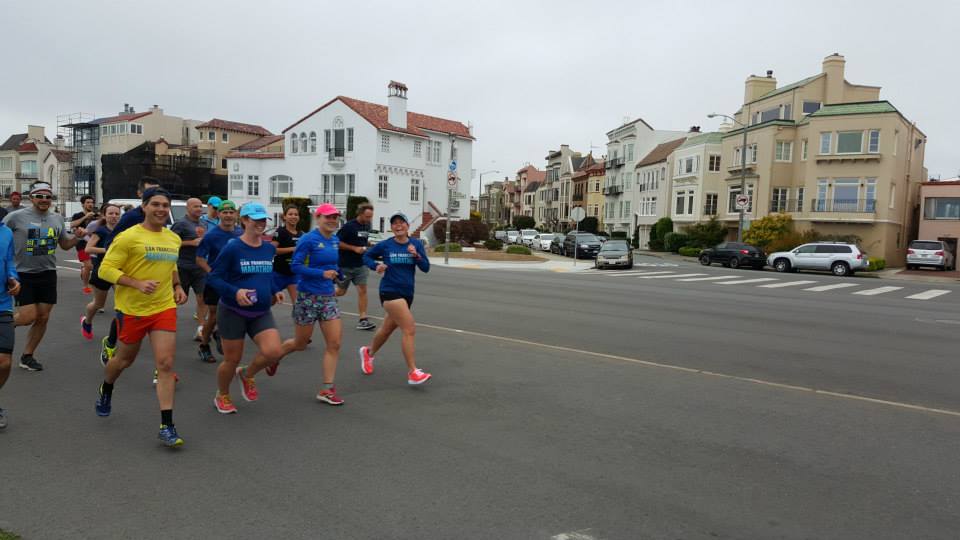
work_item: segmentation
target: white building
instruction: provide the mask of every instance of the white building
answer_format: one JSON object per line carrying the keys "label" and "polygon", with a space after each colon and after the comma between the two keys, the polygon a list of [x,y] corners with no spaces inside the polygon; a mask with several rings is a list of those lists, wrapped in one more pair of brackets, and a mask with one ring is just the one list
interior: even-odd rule
{"label": "white building", "polygon": [[653,225],[661,218],[670,215],[668,198],[671,161],[672,154],[686,139],[682,137],[658,145],[637,163],[635,168],[637,183],[637,198],[634,203],[634,226],[638,235],[638,246],[642,249],[647,249]]}
{"label": "white building", "polygon": [[707,220],[718,215],[718,211],[723,209],[721,205],[721,195],[725,173],[721,173],[722,132],[705,133],[691,132],[684,143],[675,150],[670,158],[672,174],[670,190],[670,211],[669,215],[674,222],[675,230]]}
{"label": "white building", "polygon": [[[469,187],[474,138],[469,127],[460,122],[407,111],[407,87],[401,83],[390,81],[387,106],[341,96],[332,99],[283,130],[284,148],[282,153],[228,153],[229,197],[239,204],[251,200],[267,203],[268,211],[279,215],[282,198],[290,196],[310,197],[315,205],[329,201],[344,212],[349,195],[366,196],[375,207],[374,228],[381,230],[388,228],[387,218],[395,211],[402,211],[409,216],[413,230],[448,207],[447,173],[451,158],[456,159],[462,177],[460,191],[465,192]],[[469,210],[467,199],[455,199],[454,216],[467,218]],[[453,156],[450,148],[455,141]]]}

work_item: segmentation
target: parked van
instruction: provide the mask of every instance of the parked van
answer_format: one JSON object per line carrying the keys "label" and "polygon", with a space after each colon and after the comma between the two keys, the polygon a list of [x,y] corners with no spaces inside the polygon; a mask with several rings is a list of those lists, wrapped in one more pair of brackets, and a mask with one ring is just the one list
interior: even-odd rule
{"label": "parked van", "polygon": [[[171,200],[171,211],[167,226],[170,227],[177,221],[183,218],[186,214],[186,200]],[[141,206],[142,201],[138,199],[111,199],[109,203],[118,205],[122,209],[127,205],[134,207]],[[204,213],[206,213],[206,205],[204,205]]]}

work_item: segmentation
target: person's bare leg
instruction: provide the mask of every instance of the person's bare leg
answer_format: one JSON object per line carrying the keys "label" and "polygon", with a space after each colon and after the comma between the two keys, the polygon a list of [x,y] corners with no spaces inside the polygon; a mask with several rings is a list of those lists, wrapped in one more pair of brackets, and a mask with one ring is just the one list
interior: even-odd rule
{"label": "person's bare leg", "polygon": [[251,363],[247,368],[246,373],[246,377],[254,377],[258,372],[272,363],[276,363],[287,355],[293,352],[305,350],[313,334],[313,324],[309,325],[295,325],[295,333],[294,337],[283,341],[280,347],[279,358],[272,362],[268,362],[263,352],[258,352]]}
{"label": "person's bare leg", "polygon": [[217,306],[208,306],[205,307],[207,308],[206,318],[203,323],[203,328],[201,334],[201,344],[205,345],[209,345],[212,333],[216,326],[217,310]]}
{"label": "person's bare leg", "polygon": [[94,288],[94,292],[93,299],[86,306],[85,316],[87,324],[92,324],[95,316],[99,310],[103,308],[105,304],[107,296],[107,291],[103,291],[97,288]]}
{"label": "person's bare leg", "polygon": [[[385,316],[382,326],[376,332],[369,348],[370,355],[375,356],[382,346],[383,346],[397,326],[394,319],[388,311]],[[386,302],[383,306],[386,307]]]}
{"label": "person's bare leg", "polygon": [[259,349],[259,353],[255,356],[252,362],[247,367],[244,374],[248,378],[253,378],[256,373],[268,366],[277,362],[282,358],[283,348],[279,332],[277,329],[267,329],[255,335],[253,339]]}
{"label": "person's bare leg", "polygon": [[217,370],[218,391],[222,395],[228,395],[230,385],[234,378],[236,370],[242,357],[244,346],[244,340],[222,339],[223,353],[223,358]]}
{"label": "person's bare leg", "polygon": [[84,288],[90,288],[90,279],[92,272],[92,261],[87,260],[82,262],[81,274],[81,278]]}
{"label": "person's bare leg", "polygon": [[20,306],[14,311],[14,323],[15,327],[32,325],[37,315],[37,304],[28,304],[30,305]]}
{"label": "person's bare leg", "polygon": [[196,315],[197,319],[201,325],[205,324],[205,321],[207,317],[208,308],[202,300],[202,295],[195,295],[196,307]]}
{"label": "person's bare leg", "polygon": [[408,368],[411,372],[416,369],[415,356],[415,343],[416,325],[412,314],[404,299],[389,301],[384,303],[384,308],[402,332],[402,337],[401,348]]}
{"label": "person's bare leg", "polygon": [[359,318],[362,319],[367,318],[368,297],[367,296],[367,285],[366,284],[362,285],[356,285],[358,293],[358,306]]}
{"label": "person's bare leg", "polygon": [[320,322],[320,326],[325,342],[325,347],[322,364],[323,384],[333,384],[335,379],[336,370],[341,346],[342,326],[342,321],[338,319]]}
{"label": "person's bare leg", "polygon": [[9,376],[11,370],[12,362],[12,353],[0,353],[0,388],[2,388]]}
{"label": "person's bare leg", "polygon": [[296,284],[291,284],[286,287],[286,291],[290,302],[292,304],[296,301],[297,293],[297,289]]}
{"label": "person's bare leg", "polygon": [[114,384],[124,370],[133,364],[140,349],[142,343],[127,344],[118,340],[116,352],[104,368],[104,381],[110,384]]}
{"label": "person's bare leg", "polygon": [[175,332],[155,330],[149,334],[154,356],[158,382],[156,386],[156,391],[160,410],[172,410],[174,405],[175,383],[175,375],[173,370],[176,341],[176,336]]}
{"label": "person's bare leg", "polygon": [[24,348],[23,354],[28,355],[32,355],[41,342],[46,330],[50,315],[53,308],[52,304],[42,304],[36,304],[36,316],[28,332],[26,344]]}

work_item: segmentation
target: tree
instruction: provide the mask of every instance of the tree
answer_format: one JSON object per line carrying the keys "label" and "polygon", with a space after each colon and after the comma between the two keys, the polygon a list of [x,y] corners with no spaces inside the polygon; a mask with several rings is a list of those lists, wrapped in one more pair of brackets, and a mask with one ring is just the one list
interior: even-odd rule
{"label": "tree", "polygon": [[597,235],[598,229],[598,218],[591,216],[583,218],[579,224],[579,229],[582,231],[589,232]]}
{"label": "tree", "polygon": [[365,203],[369,203],[369,201],[366,197],[360,196],[349,196],[347,200],[346,213],[346,219],[351,220],[355,218],[357,213],[357,208],[360,204]]}
{"label": "tree", "polygon": [[482,216],[480,212],[476,211],[470,211],[469,220],[472,221],[477,222],[481,222],[482,220]]}
{"label": "tree", "polygon": [[716,216],[712,216],[708,222],[704,223],[700,223],[687,227],[685,231],[688,237],[688,245],[701,248],[711,247],[723,241],[727,235],[727,228],[720,223]]}
{"label": "tree", "polygon": [[533,217],[529,216],[522,215],[520,216],[515,216],[513,219],[513,224],[516,229],[530,229],[535,227],[536,223]]}
{"label": "tree", "polygon": [[792,217],[788,214],[775,213],[751,222],[750,227],[743,235],[743,241],[765,250],[769,244],[782,238],[793,231]]}
{"label": "tree", "polygon": [[651,231],[649,243],[650,249],[654,251],[660,251],[664,250],[664,238],[667,233],[673,232],[673,221],[668,217],[663,217],[658,220]]}

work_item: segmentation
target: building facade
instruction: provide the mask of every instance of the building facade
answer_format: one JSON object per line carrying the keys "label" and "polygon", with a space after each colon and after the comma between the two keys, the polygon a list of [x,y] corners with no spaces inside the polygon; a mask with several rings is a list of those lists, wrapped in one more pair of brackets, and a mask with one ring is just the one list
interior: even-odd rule
{"label": "building facade", "polygon": [[572,227],[569,220],[573,175],[584,159],[579,152],[572,151],[569,146],[565,144],[558,150],[549,152],[546,158],[545,179],[537,190],[539,210],[537,220],[538,225],[546,230],[557,232],[564,232]]}
{"label": "building facade", "polygon": [[42,165],[54,146],[46,136],[44,127],[29,125],[26,133],[14,134],[9,136],[0,147],[0,193],[5,199],[13,191],[23,192],[29,189],[29,185],[41,178]]}
{"label": "building facade", "polygon": [[637,237],[637,246],[642,249],[648,249],[650,234],[655,223],[661,218],[669,215],[668,193],[670,193],[671,159],[674,151],[686,141],[686,137],[659,144],[638,162],[635,167],[637,187],[637,198],[634,205],[635,211],[635,229],[634,233]]}
{"label": "building facade", "polygon": [[958,252],[958,239],[960,239],[960,179],[949,181],[925,182],[920,186],[920,195],[921,211],[919,215],[919,225],[916,239],[927,240],[942,240],[956,256]]}
{"label": "building facade", "polygon": [[722,171],[722,132],[700,133],[698,128],[689,132],[687,138],[679,145],[675,147],[668,159],[670,172],[668,197],[665,201],[666,210],[678,229],[708,220],[718,215],[724,175]]}
{"label": "building facade", "polygon": [[248,143],[261,140],[265,137],[273,137],[272,133],[261,126],[225,120],[215,118],[210,121],[199,124],[195,128],[198,134],[197,148],[201,156],[208,158],[214,166],[215,174],[222,175],[227,175],[227,153],[243,147]]}

